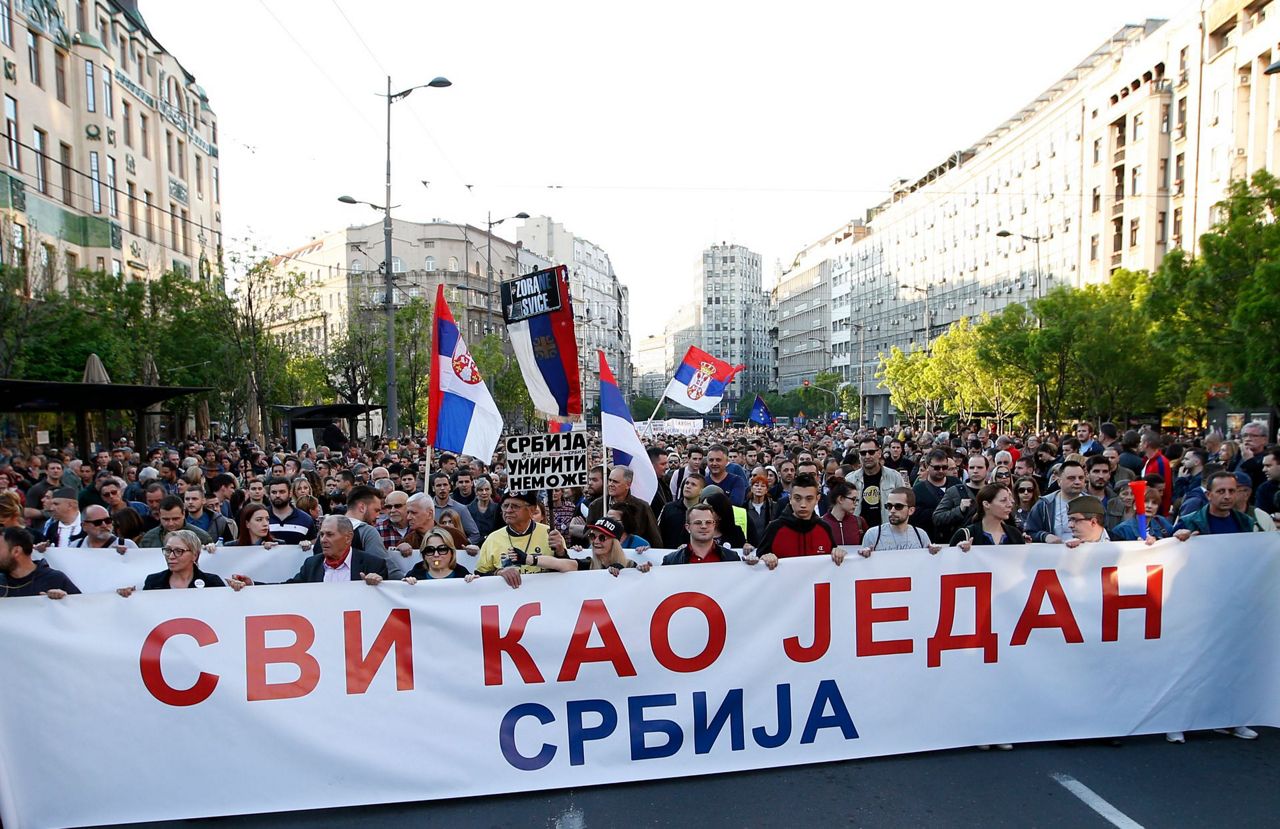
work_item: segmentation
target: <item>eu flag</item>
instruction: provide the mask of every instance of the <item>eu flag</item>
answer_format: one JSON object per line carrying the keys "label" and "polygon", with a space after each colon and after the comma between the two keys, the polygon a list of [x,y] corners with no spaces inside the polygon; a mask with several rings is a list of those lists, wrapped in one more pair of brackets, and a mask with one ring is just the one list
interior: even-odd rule
{"label": "eu flag", "polygon": [[748,419],[766,427],[774,425],[774,419],[767,406],[761,397],[757,394]]}

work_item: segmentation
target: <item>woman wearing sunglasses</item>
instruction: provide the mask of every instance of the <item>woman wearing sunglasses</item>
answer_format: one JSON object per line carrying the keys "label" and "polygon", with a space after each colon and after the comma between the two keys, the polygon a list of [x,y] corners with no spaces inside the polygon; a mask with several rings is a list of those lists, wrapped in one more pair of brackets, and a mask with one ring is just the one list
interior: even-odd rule
{"label": "woman wearing sunglasses", "polygon": [[[202,546],[200,539],[191,530],[176,530],[165,537],[163,553],[168,569],[146,576],[142,590],[226,587],[225,583],[219,576],[201,571],[197,565]],[[127,598],[136,591],[133,585],[116,590],[119,595]]]}
{"label": "woman wearing sunglasses", "polygon": [[456,561],[456,547],[451,533],[445,528],[434,528],[427,533],[420,549],[422,561],[414,566],[402,581],[413,584],[420,580],[429,580],[455,578],[467,578],[470,572]]}
{"label": "woman wearing sunglasses", "polygon": [[1033,476],[1021,476],[1014,481],[1013,490],[1015,501],[1015,509],[1013,515],[1013,520],[1018,529],[1023,529],[1025,521],[1033,508],[1040,498],[1040,487]]}
{"label": "woman wearing sunglasses", "polygon": [[579,559],[544,556],[538,557],[537,565],[547,570],[554,570],[560,572],[572,572],[588,570],[609,570],[614,577],[618,576],[622,569],[634,568],[643,573],[649,571],[653,565],[648,562],[638,564],[625,556],[619,540],[623,531],[620,523],[605,516],[588,527],[587,533],[591,554],[586,558]]}

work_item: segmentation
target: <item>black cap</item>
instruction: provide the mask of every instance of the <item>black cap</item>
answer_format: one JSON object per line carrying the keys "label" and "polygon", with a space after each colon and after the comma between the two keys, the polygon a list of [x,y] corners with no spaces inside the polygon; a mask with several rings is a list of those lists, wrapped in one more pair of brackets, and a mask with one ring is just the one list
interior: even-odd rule
{"label": "black cap", "polygon": [[611,537],[616,540],[620,539],[622,531],[622,526],[616,521],[607,517],[602,517],[591,525],[591,529],[595,529]]}
{"label": "black cap", "polygon": [[507,494],[506,499],[512,499],[517,500],[530,506],[536,506],[539,502],[536,491],[524,491],[522,492],[512,492]]}

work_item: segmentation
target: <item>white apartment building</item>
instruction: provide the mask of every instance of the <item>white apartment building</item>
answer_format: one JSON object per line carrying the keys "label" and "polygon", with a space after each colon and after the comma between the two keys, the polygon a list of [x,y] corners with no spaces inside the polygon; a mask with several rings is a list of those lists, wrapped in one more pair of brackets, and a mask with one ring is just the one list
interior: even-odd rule
{"label": "white apartment building", "polygon": [[3,65],[0,100],[3,105],[3,151],[0,155],[0,263],[26,267],[30,284],[65,289],[68,274],[80,269],[100,270],[134,279],[153,278],[169,270],[221,280],[222,243],[217,120],[205,92],[150,31],[134,0],[0,0],[0,61]]}
{"label": "white apartment building", "polygon": [[[1208,2],[1185,18],[1124,26],[1023,109],[974,144],[917,177],[894,182],[890,198],[867,213],[867,238],[829,248],[832,362],[854,384],[864,375],[871,423],[892,422],[887,390],[870,379],[881,355],[893,348],[922,348],[957,319],[997,312],[1012,302],[1027,302],[1060,285],[1079,286],[1106,280],[1118,268],[1153,270],[1175,246],[1194,254],[1230,181],[1260,168],[1280,171],[1280,80],[1262,73],[1280,54],[1280,9],[1269,0]],[[803,363],[801,335],[779,332],[779,389],[795,387],[787,378]],[[821,324],[820,314],[792,320],[792,326]]]}
{"label": "white apartment building", "polygon": [[[360,314],[385,315],[384,234],[382,221],[328,233],[271,260],[272,278],[244,294],[260,305],[268,332],[290,347],[325,352],[333,341],[345,334],[353,316]],[[549,266],[546,260],[497,235],[490,238],[483,228],[441,221],[415,222],[393,218],[392,272],[395,280],[394,304],[401,307],[417,297],[432,306],[438,284],[446,285],[446,300],[468,343],[474,343],[489,333],[504,331],[499,287],[503,279]],[[493,271],[492,285],[486,271],[491,254]]]}
{"label": "white apartment building", "polygon": [[[702,332],[700,348],[732,365],[746,366],[726,390],[724,403],[731,409],[744,397],[751,398],[767,389],[771,352],[766,325],[767,302],[762,287],[761,256],[742,245],[723,242],[703,250],[693,300],[702,305]],[[682,359],[684,351],[674,355],[676,360]]]}
{"label": "white apartment building", "polygon": [[599,398],[599,366],[597,349],[603,350],[625,399],[629,399],[633,390],[629,303],[629,289],[617,277],[608,254],[599,246],[567,230],[564,226],[543,215],[524,220],[518,231],[519,243],[529,250],[544,257],[554,265],[568,266],[582,372],[583,412],[591,412]]}

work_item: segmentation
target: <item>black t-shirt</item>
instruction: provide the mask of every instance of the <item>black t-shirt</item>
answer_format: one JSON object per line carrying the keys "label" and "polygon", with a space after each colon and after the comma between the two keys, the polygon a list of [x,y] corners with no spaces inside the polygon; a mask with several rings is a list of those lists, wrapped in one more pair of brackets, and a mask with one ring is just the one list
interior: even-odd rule
{"label": "black t-shirt", "polygon": [[864,473],[863,486],[860,504],[860,515],[866,520],[869,527],[878,526],[881,522],[881,507],[883,499],[880,485],[883,471],[882,469],[874,475]]}
{"label": "black t-shirt", "polygon": [[36,596],[53,589],[63,590],[69,594],[77,594],[81,592],[63,572],[51,568],[44,560],[38,562],[35,571],[19,579],[12,579],[0,573],[0,598],[9,597],[23,597]]}

